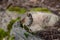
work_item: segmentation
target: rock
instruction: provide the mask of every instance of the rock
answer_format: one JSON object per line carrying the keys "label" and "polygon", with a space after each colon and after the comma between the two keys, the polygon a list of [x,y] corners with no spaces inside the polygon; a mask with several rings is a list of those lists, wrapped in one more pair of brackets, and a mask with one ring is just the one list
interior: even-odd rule
{"label": "rock", "polygon": [[48,30],[40,31],[36,33],[37,35],[38,36],[46,40],[60,40],[60,31],[57,30],[59,29],[50,29],[52,30]]}
{"label": "rock", "polygon": [[15,18],[19,17],[19,14],[15,12],[5,11],[1,11],[0,14],[0,28],[5,29],[3,30],[7,31],[7,26],[12,19],[17,19]]}
{"label": "rock", "polygon": [[[35,36],[28,32],[24,29],[20,27],[20,21],[18,21],[15,23],[14,24],[11,31],[10,35],[14,35],[15,39],[13,40],[43,40],[40,38]],[[23,34],[26,33],[27,33],[28,37],[25,37],[27,36]]]}

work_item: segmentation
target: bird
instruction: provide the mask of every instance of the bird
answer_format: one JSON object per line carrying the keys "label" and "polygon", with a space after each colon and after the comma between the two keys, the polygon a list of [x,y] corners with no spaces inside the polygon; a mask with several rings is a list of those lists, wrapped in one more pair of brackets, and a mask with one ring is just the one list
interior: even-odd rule
{"label": "bird", "polygon": [[21,16],[22,19],[21,20],[22,24],[26,26],[33,32],[41,31],[42,30],[46,30],[47,28],[51,28],[55,25],[57,24],[57,23],[60,19],[60,17],[52,13],[40,12],[27,12],[25,16],[22,18]]}

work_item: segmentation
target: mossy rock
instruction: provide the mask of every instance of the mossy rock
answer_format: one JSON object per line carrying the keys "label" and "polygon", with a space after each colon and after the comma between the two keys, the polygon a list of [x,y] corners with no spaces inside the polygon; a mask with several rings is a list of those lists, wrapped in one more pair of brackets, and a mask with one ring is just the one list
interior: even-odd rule
{"label": "mossy rock", "polygon": [[20,17],[19,17],[15,19],[12,19],[7,26],[8,31],[9,33],[12,28],[12,25],[18,20],[20,20]]}
{"label": "mossy rock", "polygon": [[10,7],[6,10],[18,12],[20,14],[22,14],[26,12],[26,9],[25,8],[15,7]]}
{"label": "mossy rock", "polygon": [[4,31],[4,30],[0,28],[0,40],[3,40],[3,38],[8,37],[9,40],[13,40],[13,37],[10,37],[10,30],[12,29],[12,25],[18,20],[21,19],[19,17],[14,20],[14,19],[11,20],[7,27],[8,31]]}

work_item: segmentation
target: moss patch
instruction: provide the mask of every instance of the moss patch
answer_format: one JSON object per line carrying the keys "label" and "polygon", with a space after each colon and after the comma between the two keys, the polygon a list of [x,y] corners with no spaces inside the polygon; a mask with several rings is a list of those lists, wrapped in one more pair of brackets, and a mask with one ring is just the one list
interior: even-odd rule
{"label": "moss patch", "polygon": [[16,20],[12,19],[7,26],[8,31],[9,33],[11,29],[13,24],[18,20],[20,19],[19,16],[18,18],[14,19]]}
{"label": "moss patch", "polygon": [[20,13],[18,14],[22,14],[26,12],[26,9],[25,8],[15,7],[9,7],[8,10],[10,11],[14,11]]}
{"label": "moss patch", "polygon": [[0,40],[3,40],[3,38],[7,37],[7,40],[14,40],[14,37],[12,36],[8,36],[11,35],[7,33],[9,32],[6,32],[2,29],[0,27]]}
{"label": "moss patch", "polygon": [[6,39],[12,40],[14,39],[10,36],[10,32],[12,28],[12,26],[16,21],[20,19],[20,17],[19,17],[15,19],[13,19],[11,20],[7,27],[8,31],[7,32],[8,38]]}
{"label": "moss patch", "polygon": [[[23,14],[28,11],[24,8],[16,7],[9,7],[8,10],[10,11],[14,11],[20,13],[18,14]],[[51,11],[50,10],[46,8],[42,8],[38,7],[39,8],[31,8],[30,11],[41,12],[46,12],[51,13]]]}
{"label": "moss patch", "polygon": [[51,13],[51,11],[46,8],[33,8],[29,11],[41,12],[47,12]]}
{"label": "moss patch", "polygon": [[0,40],[3,40],[4,36],[5,38],[7,34],[8,33],[4,31],[4,30],[0,28]]}

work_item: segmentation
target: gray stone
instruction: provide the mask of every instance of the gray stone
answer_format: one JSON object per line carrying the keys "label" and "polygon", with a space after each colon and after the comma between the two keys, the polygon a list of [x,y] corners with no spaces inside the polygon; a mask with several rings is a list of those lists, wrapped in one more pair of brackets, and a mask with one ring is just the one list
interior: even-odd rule
{"label": "gray stone", "polygon": [[[43,40],[40,38],[35,36],[30,33],[28,33],[26,30],[20,27],[20,25],[17,25],[21,23],[18,21],[13,25],[10,35],[14,35],[15,36],[15,40]],[[27,32],[29,35],[27,38],[24,34],[25,33]],[[19,23],[17,24],[17,23]]]}
{"label": "gray stone", "polygon": [[19,17],[19,14],[15,12],[11,12],[6,10],[7,11],[1,11],[0,14],[0,28],[5,29],[3,30],[7,31],[7,26],[12,19],[17,19],[15,18]]}

